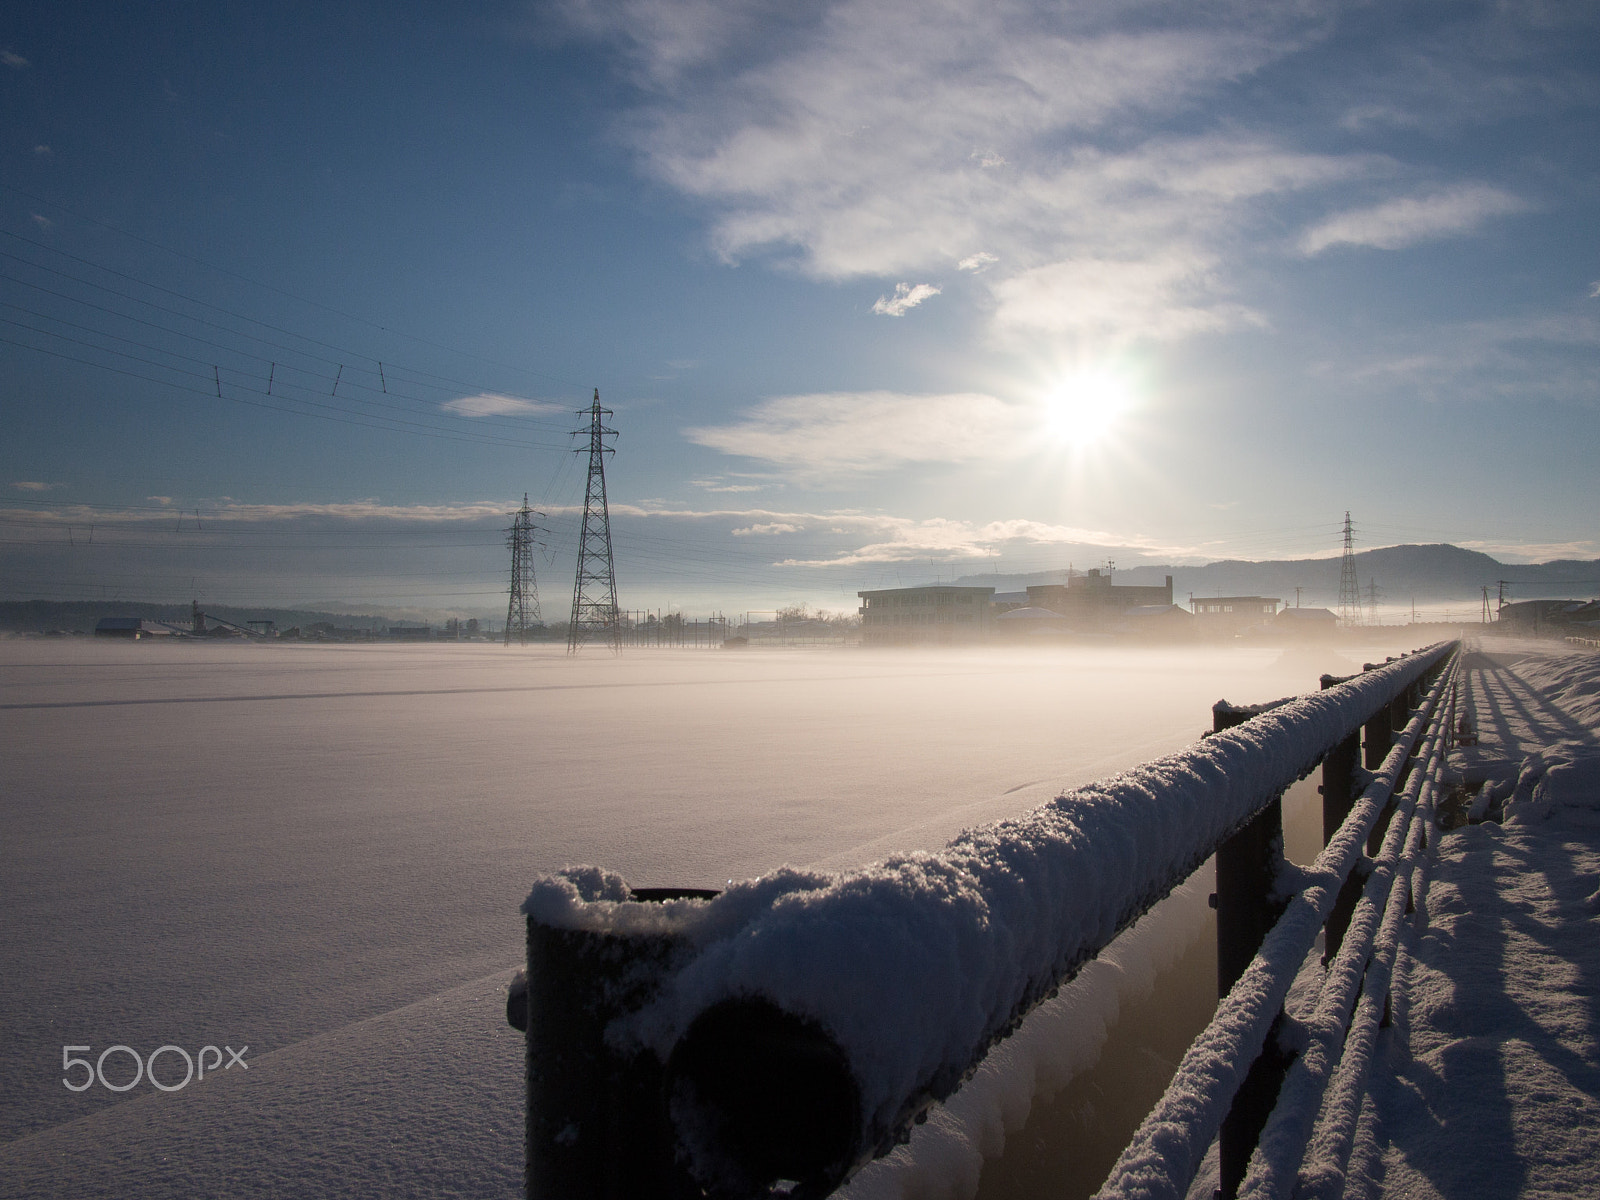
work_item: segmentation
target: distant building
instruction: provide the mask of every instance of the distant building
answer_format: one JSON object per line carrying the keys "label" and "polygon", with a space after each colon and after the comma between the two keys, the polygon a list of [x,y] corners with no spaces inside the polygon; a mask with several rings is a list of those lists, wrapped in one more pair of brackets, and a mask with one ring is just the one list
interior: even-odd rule
{"label": "distant building", "polygon": [[1196,631],[1201,637],[1233,637],[1248,628],[1265,624],[1273,620],[1282,604],[1281,599],[1258,596],[1225,596],[1217,597],[1193,598],[1191,602]]}
{"label": "distant building", "polygon": [[1600,601],[1540,599],[1505,604],[1498,610],[1497,623],[1507,631],[1514,629],[1532,636],[1578,634],[1589,637],[1600,617]]}
{"label": "distant building", "polygon": [[1137,605],[1120,611],[1119,618],[1112,627],[1112,632],[1144,641],[1178,642],[1191,640],[1195,635],[1195,617],[1180,605],[1170,604]]}
{"label": "distant building", "polygon": [[1110,574],[1093,569],[1082,575],[1071,574],[1066,584],[1031,585],[1027,589],[1028,606],[1052,610],[1069,618],[1075,626],[1097,628],[1115,622],[1129,609],[1151,606],[1170,606],[1172,602],[1172,576],[1166,576],[1164,585],[1114,585]]}
{"label": "distant building", "polygon": [[950,645],[979,641],[989,636],[994,628],[991,602],[995,588],[946,585],[925,586],[859,592],[863,643],[867,645]]}
{"label": "distant building", "polygon": [[1039,607],[1023,605],[998,612],[995,617],[996,630],[1003,636],[1010,639],[1056,637],[1070,634],[1073,629],[1071,619],[1056,611]]}
{"label": "distant building", "polygon": [[152,637],[170,637],[179,632],[170,625],[160,622],[134,617],[106,617],[99,620],[94,631],[95,636],[134,639],[140,639]]}
{"label": "distant building", "polygon": [[426,625],[419,626],[389,626],[386,631],[387,637],[393,640],[408,641],[431,641],[433,636],[431,627]]}

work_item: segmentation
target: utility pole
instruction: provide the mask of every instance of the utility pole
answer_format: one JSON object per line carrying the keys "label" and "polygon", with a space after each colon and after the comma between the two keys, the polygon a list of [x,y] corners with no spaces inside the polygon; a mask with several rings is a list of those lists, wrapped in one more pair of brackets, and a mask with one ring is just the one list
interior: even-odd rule
{"label": "utility pole", "polygon": [[1505,588],[1511,581],[1498,580],[1498,601],[1494,619],[1499,620],[1503,609],[1505,606],[1505,598],[1504,594]]}
{"label": "utility pole", "polygon": [[1343,554],[1341,564],[1339,611],[1340,624],[1346,628],[1362,624],[1360,592],[1353,555],[1353,531],[1349,510],[1345,514],[1343,530]]}
{"label": "utility pole", "polygon": [[617,604],[613,553],[604,472],[604,456],[616,452],[604,439],[618,435],[603,422],[614,413],[601,407],[596,388],[591,407],[576,414],[589,419],[587,427],[574,431],[573,437],[587,435],[587,447],[574,450],[589,455],[588,477],[580,537],[568,641],[568,654],[576,653],[586,642],[602,638],[615,654],[621,651],[621,622]]}
{"label": "utility pole", "polygon": [[1489,590],[1488,585],[1482,585],[1482,605],[1480,617],[1480,623],[1486,625],[1492,623],[1488,592]]}
{"label": "utility pole", "polygon": [[523,505],[513,516],[513,524],[507,531],[507,543],[511,551],[511,574],[509,592],[508,613],[503,644],[509,646],[515,631],[519,645],[525,645],[528,631],[542,624],[533,559],[534,536],[539,530],[531,518],[544,515],[531,510],[525,493]]}
{"label": "utility pole", "polygon": [[1301,607],[1301,597],[1304,589],[1301,585],[1294,588],[1295,594],[1295,608],[1297,609]]}
{"label": "utility pole", "polygon": [[1375,626],[1379,624],[1377,609],[1377,604],[1380,592],[1376,584],[1375,578],[1369,578],[1368,601],[1369,624]]}

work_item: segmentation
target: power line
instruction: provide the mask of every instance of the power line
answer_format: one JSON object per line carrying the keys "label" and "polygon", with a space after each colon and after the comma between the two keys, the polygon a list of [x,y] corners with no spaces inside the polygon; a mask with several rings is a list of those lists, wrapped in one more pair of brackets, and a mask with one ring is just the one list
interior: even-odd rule
{"label": "power line", "polygon": [[[503,363],[479,354],[473,354],[468,350],[463,350],[444,342],[436,342],[429,338],[422,338],[421,334],[411,333],[404,330],[399,330],[359,315],[314,300],[266,283],[246,275],[238,274],[237,270],[231,270],[227,267],[220,267],[215,264],[181,250],[175,250],[168,246],[137,234],[132,234],[125,229],[115,226],[109,222],[72,210],[65,205],[14,187],[9,184],[0,184],[6,190],[12,194],[17,195],[66,213],[82,221],[87,221],[104,229],[108,229],[117,234],[161,251],[197,264],[208,269],[231,278],[235,278],[256,287],[274,293],[302,304],[309,304],[313,307],[364,325],[399,338],[404,338],[408,341],[418,342],[422,346],[429,346],[436,350],[445,350],[446,354],[453,354],[463,358],[471,358],[477,362],[492,366],[499,366],[502,370],[513,371],[520,371],[540,379],[548,379],[559,384],[565,384],[569,387],[583,387],[579,382],[550,374],[545,371],[537,371],[529,366],[519,366],[514,363]],[[18,234],[10,234],[23,242],[28,242],[45,250],[50,250],[60,254],[67,253],[41,242],[35,242]],[[9,230],[0,230],[1,233]],[[435,376],[436,379],[444,376]]]}
{"label": "power line", "polygon": [[[357,416],[364,416],[336,405],[329,405],[311,400],[296,400],[296,403],[329,409],[330,413],[311,413],[283,405],[270,405],[259,400],[247,400],[236,392],[248,392],[252,395],[267,395],[262,390],[241,386],[234,381],[234,395],[221,395],[221,373],[217,377],[216,391],[186,386],[152,376],[105,363],[94,362],[93,358],[84,358],[17,341],[12,338],[0,338],[0,343],[56,358],[131,378],[144,380],[178,392],[191,392],[207,399],[220,398],[231,403],[238,403],[294,416],[307,416],[346,425],[385,430],[391,434],[412,434],[418,437],[435,437],[450,442],[463,442],[469,445],[505,446],[519,450],[556,450],[549,443],[517,442],[511,438],[487,437],[465,434],[449,434],[435,426],[419,426],[418,422],[402,421],[397,418],[379,418],[374,421],[358,421]],[[165,370],[178,371],[183,374],[196,374],[169,366]],[[106,354],[118,354],[113,350],[106,350]],[[343,413],[347,416],[333,416],[332,413]],[[386,421],[390,424],[379,424],[375,421]],[[412,430],[402,426],[416,426]]]}

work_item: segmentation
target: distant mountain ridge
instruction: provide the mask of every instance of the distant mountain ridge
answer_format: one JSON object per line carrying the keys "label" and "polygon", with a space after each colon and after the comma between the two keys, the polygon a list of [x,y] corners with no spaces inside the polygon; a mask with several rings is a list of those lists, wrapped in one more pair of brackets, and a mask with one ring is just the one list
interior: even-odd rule
{"label": "distant mountain ridge", "polygon": [[[1487,585],[1492,603],[1498,599],[1500,580],[1510,581],[1505,591],[1507,601],[1538,598],[1588,598],[1600,595],[1600,560],[1558,560],[1541,564],[1504,564],[1489,555],[1448,544],[1398,545],[1355,553],[1354,557],[1358,581],[1365,598],[1370,583],[1376,581],[1380,604],[1403,605],[1414,599],[1419,603],[1464,602],[1479,599]],[[1142,565],[1114,571],[1116,583],[1159,586],[1167,574],[1173,575],[1174,601],[1186,604],[1191,594],[1197,597],[1224,595],[1264,595],[1295,604],[1295,587],[1301,588],[1300,605],[1337,608],[1342,559],[1334,558],[1259,561],[1223,560],[1199,566]],[[994,587],[999,591],[1019,591],[1030,585],[1064,582],[1066,570],[1018,574],[985,574],[960,577],[956,584]]]}

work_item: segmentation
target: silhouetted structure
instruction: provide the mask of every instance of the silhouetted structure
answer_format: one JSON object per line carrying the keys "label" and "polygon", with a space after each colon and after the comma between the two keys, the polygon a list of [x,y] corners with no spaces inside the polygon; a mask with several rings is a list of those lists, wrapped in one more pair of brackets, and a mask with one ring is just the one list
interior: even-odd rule
{"label": "silhouetted structure", "polygon": [[1343,555],[1341,565],[1339,608],[1338,614],[1341,625],[1347,627],[1360,625],[1362,621],[1360,591],[1354,562],[1352,525],[1349,510],[1345,515],[1343,531]]}
{"label": "silhouetted structure", "polygon": [[507,532],[507,543],[512,553],[507,621],[503,645],[509,645],[514,634],[521,645],[525,645],[528,632],[542,624],[533,559],[534,536],[538,528],[533,522],[533,517],[544,515],[530,509],[526,492],[523,505],[514,515],[513,524]]}
{"label": "silhouetted structure", "polygon": [[1166,575],[1164,585],[1114,585],[1112,573],[1095,568],[1083,574],[1070,573],[1066,584],[1031,585],[1026,588],[1028,605],[1053,611],[1071,617],[1080,625],[1101,623],[1119,618],[1129,609],[1148,606],[1170,606],[1172,602],[1172,576]]}
{"label": "silhouetted structure", "polygon": [[568,653],[575,653],[584,643],[602,637],[615,653],[621,650],[621,623],[617,604],[612,547],[604,472],[604,456],[616,452],[604,441],[618,432],[605,426],[604,419],[614,414],[601,406],[596,388],[591,407],[577,414],[590,417],[587,428],[574,431],[574,436],[588,434],[589,468],[568,637]]}
{"label": "silhouetted structure", "polygon": [[1248,628],[1265,624],[1275,616],[1282,602],[1279,598],[1251,595],[1238,596],[1196,597],[1190,602],[1198,631],[1207,636],[1233,637]]}

